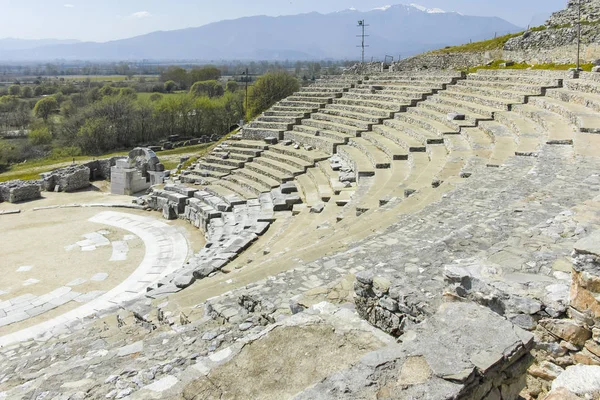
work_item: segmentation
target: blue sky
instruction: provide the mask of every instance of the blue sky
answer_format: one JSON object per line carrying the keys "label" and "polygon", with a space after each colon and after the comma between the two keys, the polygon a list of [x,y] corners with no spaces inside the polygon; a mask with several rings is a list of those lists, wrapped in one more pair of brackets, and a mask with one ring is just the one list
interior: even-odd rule
{"label": "blue sky", "polygon": [[9,37],[33,39],[50,38],[105,41],[134,36],[158,30],[170,30],[197,26],[216,21],[254,15],[284,15],[315,11],[326,13],[354,7],[360,10],[366,10],[390,4],[407,4],[413,2],[431,8],[437,7],[449,11],[457,11],[467,15],[496,16],[501,17],[521,26],[526,26],[534,16],[564,8],[567,0],[299,0],[60,0],[0,0],[0,38]]}

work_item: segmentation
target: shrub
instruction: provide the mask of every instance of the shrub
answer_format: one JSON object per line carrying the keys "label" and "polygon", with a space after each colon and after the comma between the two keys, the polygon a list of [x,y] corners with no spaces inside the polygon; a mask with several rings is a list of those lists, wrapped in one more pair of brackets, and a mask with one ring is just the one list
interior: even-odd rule
{"label": "shrub", "polygon": [[34,145],[49,145],[52,141],[52,135],[47,126],[43,126],[35,129],[30,132],[28,136],[30,142]]}

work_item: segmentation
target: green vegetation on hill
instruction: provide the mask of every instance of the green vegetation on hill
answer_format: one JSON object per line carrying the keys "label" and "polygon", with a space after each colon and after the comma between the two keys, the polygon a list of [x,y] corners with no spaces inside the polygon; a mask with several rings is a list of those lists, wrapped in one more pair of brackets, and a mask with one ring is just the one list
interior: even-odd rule
{"label": "green vegetation on hill", "polygon": [[[477,72],[477,70],[512,69],[519,69],[523,70],[527,69],[536,70],[561,70],[565,71],[572,68],[576,68],[576,64],[560,64],[552,63],[538,64],[516,63],[507,67],[501,66],[503,64],[507,62],[504,60],[497,60],[489,65],[482,65],[469,68],[468,73]],[[581,69],[588,72],[592,69],[594,65],[590,63],[580,65]]]}
{"label": "green vegetation on hill", "polygon": [[472,52],[478,52],[502,49],[508,40],[515,37],[521,36],[524,33],[522,32],[497,37],[493,39],[465,44],[457,46],[450,46],[437,50],[431,52],[434,54],[447,54],[451,53]]}

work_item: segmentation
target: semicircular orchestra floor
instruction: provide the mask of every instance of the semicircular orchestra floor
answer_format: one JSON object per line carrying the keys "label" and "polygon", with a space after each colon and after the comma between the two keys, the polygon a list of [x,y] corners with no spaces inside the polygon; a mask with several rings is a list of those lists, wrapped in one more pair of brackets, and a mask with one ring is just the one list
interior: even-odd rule
{"label": "semicircular orchestra floor", "polygon": [[0,265],[0,346],[23,340],[49,335],[77,320],[107,309],[143,294],[148,286],[183,265],[188,256],[189,248],[185,234],[178,228],[142,212],[109,211],[92,208],[59,208],[36,211],[28,210],[24,213],[3,216],[0,237],[1,258]]}

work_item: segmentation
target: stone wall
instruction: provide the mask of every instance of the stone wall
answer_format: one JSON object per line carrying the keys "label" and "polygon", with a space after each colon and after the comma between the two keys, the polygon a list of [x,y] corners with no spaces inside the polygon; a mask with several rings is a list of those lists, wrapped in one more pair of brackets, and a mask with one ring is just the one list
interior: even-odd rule
{"label": "stone wall", "polygon": [[112,158],[97,160],[93,161],[83,164],[90,169],[90,180],[111,180],[111,167],[115,166],[118,159],[119,160],[126,159],[126,157],[112,157]]}
{"label": "stone wall", "polygon": [[[552,14],[546,24],[549,26],[572,24],[577,21],[578,15],[578,8],[579,0],[568,0],[566,8]],[[600,20],[600,0],[580,0],[581,8],[581,17],[582,21],[595,21]]]}
{"label": "stone wall", "polygon": [[55,170],[51,172],[41,174],[42,180],[42,187],[44,191],[67,192],[71,192],[89,187],[90,183],[90,168],[84,165],[77,165]]}
{"label": "stone wall", "polygon": [[4,202],[15,203],[37,199],[41,197],[41,186],[39,181],[27,181],[15,180],[2,183],[0,183],[0,202]]}

